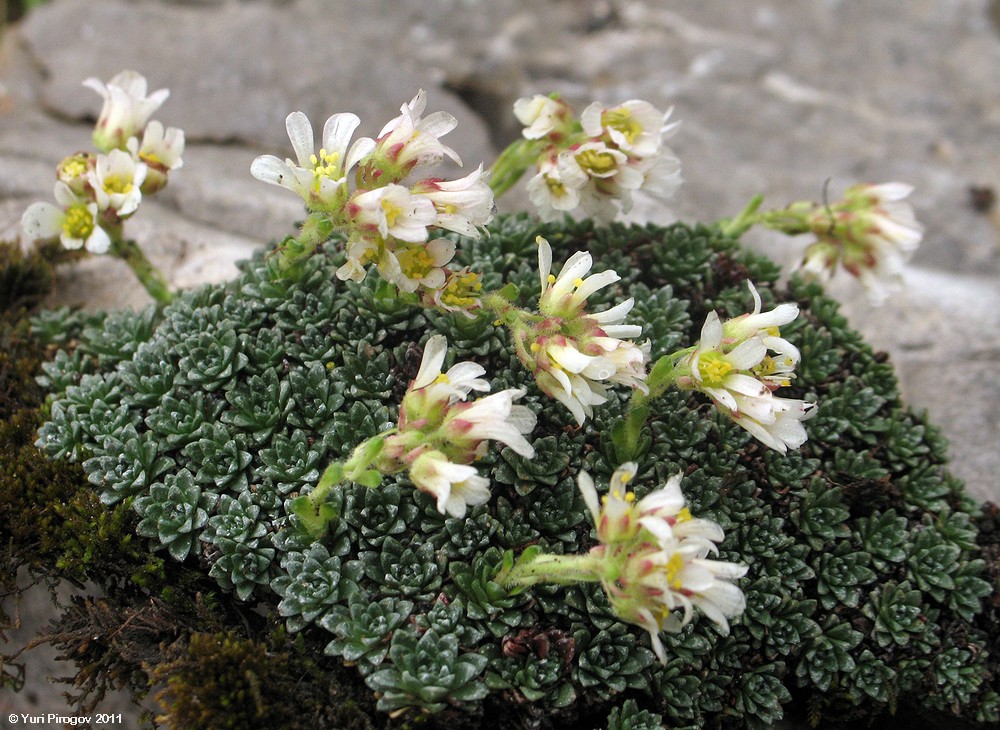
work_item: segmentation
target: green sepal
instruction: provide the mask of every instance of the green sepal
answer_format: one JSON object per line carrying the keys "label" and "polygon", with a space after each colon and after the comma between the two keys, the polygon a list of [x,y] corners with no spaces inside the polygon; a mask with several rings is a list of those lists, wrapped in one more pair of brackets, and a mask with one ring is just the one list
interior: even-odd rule
{"label": "green sepal", "polygon": [[301,524],[312,538],[318,539],[324,535],[330,522],[339,516],[338,508],[335,504],[328,502],[323,502],[317,505],[310,499],[309,494],[295,498],[291,503],[291,510],[299,519]]}
{"label": "green sepal", "polygon": [[512,303],[517,301],[520,293],[519,288],[513,282],[509,282],[497,292],[497,295]]}

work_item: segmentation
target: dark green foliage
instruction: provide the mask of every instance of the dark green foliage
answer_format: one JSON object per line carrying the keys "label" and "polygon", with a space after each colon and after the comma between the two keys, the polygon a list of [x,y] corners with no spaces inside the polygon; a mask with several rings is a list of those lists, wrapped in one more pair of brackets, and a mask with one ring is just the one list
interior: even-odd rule
{"label": "dark green foliage", "polygon": [[164,481],[152,484],[149,493],[135,499],[134,506],[141,518],[136,531],[146,537],[157,538],[161,544],[167,547],[174,560],[184,560],[195,545],[195,540],[208,521],[208,512],[217,500],[213,494],[204,494],[189,471],[185,469],[175,474],[168,474]]}
{"label": "dark green foliage", "polygon": [[656,662],[653,652],[638,644],[636,633],[619,624],[597,631],[591,626],[578,626],[573,634],[576,653],[576,678],[580,685],[595,696],[606,698],[629,689],[646,689],[649,685],[649,675],[646,670]]}
{"label": "dark green foliage", "polygon": [[284,572],[272,581],[271,586],[282,599],[278,606],[279,613],[286,618],[290,630],[299,631],[308,624],[319,619],[339,603],[347,600],[358,591],[358,581],[361,576],[361,567],[357,561],[342,561],[338,556],[332,555],[321,543],[314,543],[306,551],[288,553],[281,561],[281,567]]}
{"label": "dark green foliage", "polygon": [[393,632],[405,625],[414,608],[413,602],[391,597],[375,602],[370,602],[364,594],[356,593],[350,599],[348,608],[339,607],[322,618],[319,624],[336,636],[326,647],[325,652],[330,655],[341,656],[347,664],[357,665],[362,674],[367,675],[379,667],[388,652]]}
{"label": "dark green foliage", "polygon": [[380,594],[429,601],[440,590],[446,560],[441,556],[437,556],[432,542],[406,544],[388,536],[381,544],[380,549],[360,552],[360,561],[367,578],[378,586]]}
{"label": "dark green foliage", "polygon": [[379,694],[378,709],[395,714],[413,708],[429,713],[437,713],[449,706],[483,699],[488,691],[480,676],[489,662],[484,655],[460,651],[458,637],[454,634],[439,635],[433,628],[420,634],[411,629],[398,631],[393,634],[390,649],[391,667],[379,670],[365,678],[368,685]]}
{"label": "dark green foliage", "polygon": [[620,708],[614,708],[608,717],[607,730],[659,730],[663,727],[662,718],[646,710],[640,710],[635,700],[626,700]]}
{"label": "dark green foliage", "polygon": [[[668,663],[656,662],[645,630],[616,620],[600,585],[543,586],[511,596],[493,580],[504,550],[584,551],[593,546],[592,526],[575,481],[585,467],[600,485],[620,463],[609,434],[626,409],[628,394],[616,389],[582,429],[564,409],[543,395],[512,354],[509,336],[488,317],[452,317],[403,304],[373,274],[360,284],[335,279],[342,255],[333,241],[286,278],[275,277],[264,257],[246,263],[237,281],[187,293],[162,310],[93,317],[67,311],[34,318],[35,331],[65,346],[46,366],[40,384],[53,394],[38,446],[49,456],[79,462],[47,461],[30,445],[39,415],[13,419],[1,429],[28,487],[0,473],[0,500],[12,539],[40,545],[39,560],[62,561],[66,574],[87,579],[101,572],[142,599],[193,605],[195,595],[209,595],[217,607],[186,627],[169,650],[149,648],[153,678],[178,677],[160,697],[170,727],[281,726],[272,708],[309,707],[288,726],[503,728],[611,727],[769,727],[789,705],[826,724],[857,719],[876,725],[899,707],[993,723],[999,708],[996,588],[1000,575],[1000,534],[983,542],[989,519],[975,518],[959,484],[945,470],[941,434],[902,406],[890,366],[860,340],[817,285],[793,278],[788,291],[775,291],[776,267],[707,227],[595,227],[591,222],[539,224],[522,217],[498,219],[489,238],[459,241],[458,263],[483,272],[487,289],[515,283],[521,304],[532,305],[538,290],[535,235],[547,236],[559,262],[583,247],[595,253],[595,271],[615,267],[623,280],[592,299],[601,308],[634,296],[629,323],[641,324],[655,355],[692,344],[711,308],[729,317],[749,310],[748,277],[758,286],[766,306],[797,300],[803,315],[783,332],[804,355],[790,394],[819,402],[805,446],[784,456],[766,449],[695,394],[670,392],[650,405],[634,487],[639,498],[678,472],[692,513],[718,521],[727,531],[720,558],[747,563],[747,610],[725,638],[703,617],[677,635],[661,635]],[[395,425],[399,400],[418,369],[423,341],[436,332],[449,337],[449,363],[470,359],[483,364],[494,388],[525,387],[523,402],[538,415],[533,460],[494,448],[477,465],[492,483],[493,499],[458,520],[441,514],[403,475],[385,478],[378,488],[342,484],[329,499],[339,517],[315,544],[286,512],[286,501],[308,491],[331,460],[346,458],[358,443]],[[35,366],[17,369],[16,388],[38,391]],[[185,564],[154,555],[135,531]]]}

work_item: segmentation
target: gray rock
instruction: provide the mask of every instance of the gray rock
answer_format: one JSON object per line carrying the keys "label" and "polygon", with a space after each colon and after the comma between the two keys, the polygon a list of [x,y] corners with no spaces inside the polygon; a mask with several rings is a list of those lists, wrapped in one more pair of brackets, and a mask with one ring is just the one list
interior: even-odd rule
{"label": "gray rock", "polygon": [[348,2],[303,2],[278,6],[266,3],[166,7],[157,3],[130,3],[116,0],[94,3],[87,0],[68,0],[44,5],[29,15],[19,32],[34,63],[46,71],[39,93],[42,103],[58,115],[76,119],[94,119],[101,100],[80,82],[90,75],[106,80],[122,69],[134,68],[147,76],[151,89],[170,88],[172,96],[156,115],[164,124],[181,127],[191,141],[244,142],[270,147],[283,154],[289,149],[283,121],[292,110],[304,111],[318,128],[332,112],[353,111],[364,120],[358,134],[373,135],[421,88],[428,90],[428,111],[442,109],[451,112],[462,122],[448,142],[464,151],[471,165],[493,156],[485,127],[455,95],[439,87],[440,80],[395,50],[404,44],[391,13],[372,12],[372,5]]}

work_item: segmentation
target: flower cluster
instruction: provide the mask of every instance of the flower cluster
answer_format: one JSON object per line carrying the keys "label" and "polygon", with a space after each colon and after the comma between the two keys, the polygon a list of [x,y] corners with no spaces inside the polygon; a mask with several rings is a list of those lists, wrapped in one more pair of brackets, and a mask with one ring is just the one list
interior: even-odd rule
{"label": "flower cluster", "polygon": [[747,282],[754,301],[753,311],[722,323],[716,311],[709,313],[703,326],[700,340],[674,373],[678,387],[697,390],[709,396],[720,410],[766,445],[783,453],[790,447],[797,448],[807,439],[802,422],[812,414],[812,403],[775,396],[774,391],[780,387],[790,385],[800,354],[796,347],[780,336],[780,327],[793,321],[798,316],[798,307],[793,303],[785,303],[768,312],[761,312],[761,299],[753,283]]}
{"label": "flower cluster", "polygon": [[857,278],[865,289],[872,304],[880,306],[890,294],[901,289],[901,271],[921,242],[923,229],[915,217],[911,206],[903,200],[912,192],[912,187],[901,182],[875,185],[853,185],[846,190],[844,200],[827,207],[815,206],[808,216],[808,228],[818,239],[806,249],[801,269],[827,280],[839,265]]}
{"label": "flower cluster", "polygon": [[[636,473],[636,463],[628,462],[619,467],[611,477],[608,493],[599,498],[593,481],[585,471],[578,475],[579,489],[593,519],[599,544],[584,555],[549,555],[527,550],[518,563],[507,567],[497,578],[504,584],[526,586],[542,582],[600,581],[617,617],[648,630],[654,651],[661,662],[666,663],[665,650],[659,638],[660,631],[678,632],[692,620],[696,608],[713,621],[724,635],[729,633],[728,619],[741,615],[745,607],[745,597],[734,581],[747,573],[747,566],[708,558],[719,551],[717,545],[725,538],[721,527],[714,521],[692,517],[680,489],[680,473],[671,478],[667,484],[639,500],[627,486]],[[680,617],[672,612],[682,610]]]}
{"label": "flower cluster", "polygon": [[466,507],[485,503],[489,498],[489,480],[478,474],[472,463],[485,454],[489,440],[501,442],[528,459],[534,455],[534,449],[524,437],[535,427],[535,415],[526,407],[514,403],[526,393],[520,389],[508,389],[471,401],[466,401],[472,391],[489,392],[490,384],[481,377],[485,372],[483,366],[470,362],[459,362],[443,373],[442,368],[447,351],[447,342],[444,336],[434,335],[427,342],[420,367],[401,404],[396,432],[386,436],[375,467],[384,474],[408,470],[414,485],[436,497],[439,511],[457,517],[465,516]]}
{"label": "flower cluster", "polygon": [[591,253],[577,252],[566,261],[557,277],[551,274],[552,254],[548,241],[538,236],[541,293],[537,316],[516,320],[511,327],[516,349],[521,360],[533,373],[540,389],[567,407],[580,425],[592,414],[592,407],[607,401],[606,384],[613,383],[641,389],[645,388],[645,365],[649,358],[648,344],[637,345],[629,339],[641,335],[641,326],[622,324],[635,302],[630,298],[603,312],[587,313],[587,298],[597,291],[618,281],[621,277],[613,270],[588,275],[593,265]]}
{"label": "flower cluster", "polygon": [[631,100],[609,108],[595,101],[585,109],[578,120],[574,119],[571,109],[561,100],[538,95],[520,100],[514,106],[515,115],[525,126],[523,137],[539,142],[532,150],[537,172],[526,185],[529,196],[543,218],[552,219],[578,208],[597,220],[610,222],[620,211],[629,212],[633,203],[633,194],[640,190],[661,198],[671,196],[681,183],[680,163],[665,143],[677,124],[666,124],[670,111],[665,114],[646,101]]}
{"label": "flower cluster", "polygon": [[85,249],[91,253],[104,254],[119,239],[122,222],[136,211],[143,196],[159,192],[166,184],[169,171],[181,168],[184,145],[184,132],[176,128],[164,128],[160,122],[148,120],[170,94],[165,88],[147,95],[147,80],[135,71],[122,71],[105,84],[96,78],[87,79],[83,84],[101,94],[104,104],[93,134],[93,142],[99,153],[81,152],[65,158],[58,166],[54,194],[57,205],[40,201],[28,207],[21,220],[25,236],[33,240],[59,239],[67,249]]}
{"label": "flower cluster", "polygon": [[[336,274],[343,280],[361,281],[373,263],[381,276],[405,292],[443,289],[449,273],[446,267],[456,253],[453,241],[434,237],[434,231],[445,230],[475,237],[494,215],[493,195],[481,165],[469,175],[453,181],[430,176],[404,186],[407,176],[441,164],[446,156],[461,165],[458,155],[439,140],[458,124],[453,116],[441,111],[422,117],[427,100],[422,90],[410,102],[401,106],[401,114],[386,125],[375,139],[363,137],[350,143],[361,119],[347,112],[331,116],[324,125],[321,149],[315,151],[311,123],[301,111],[290,114],[285,123],[297,159],[282,160],[269,154],[255,159],[250,172],[260,180],[290,189],[302,198],[310,211],[347,235],[347,261]],[[354,186],[349,184],[348,175],[354,170]]]}

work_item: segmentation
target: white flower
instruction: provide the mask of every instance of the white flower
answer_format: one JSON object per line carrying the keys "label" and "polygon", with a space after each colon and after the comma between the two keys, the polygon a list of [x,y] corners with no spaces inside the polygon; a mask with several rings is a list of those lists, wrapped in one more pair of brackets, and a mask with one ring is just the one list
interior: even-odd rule
{"label": "white flower", "polygon": [[251,174],[258,179],[268,183],[288,188],[300,196],[311,209],[332,211],[338,209],[346,196],[346,177],[348,172],[375,147],[375,142],[369,138],[360,138],[347,148],[361,119],[350,113],[333,114],[326,122],[323,129],[322,146],[317,155],[314,148],[313,128],[303,112],[292,112],[286,119],[286,128],[297,160],[287,159],[283,161],[272,155],[264,155],[255,159],[251,166]]}
{"label": "white flower", "polygon": [[443,374],[441,368],[447,353],[447,338],[443,335],[433,335],[426,343],[417,375],[408,390],[428,389],[427,396],[432,400],[450,403],[460,400],[465,400],[471,391],[490,391],[489,382],[479,377],[486,372],[481,365],[470,362],[460,362]]}
{"label": "white flower", "polygon": [[133,158],[129,152],[113,148],[109,153],[97,155],[95,167],[89,174],[89,179],[99,210],[111,209],[121,217],[128,216],[136,210],[141,200],[141,187],[147,173],[147,167],[144,163]]}
{"label": "white flower", "polygon": [[[667,662],[659,631],[677,632],[692,619],[694,608],[698,608],[717,624],[723,633],[728,633],[728,619],[740,614],[746,606],[741,590],[731,582],[748,572],[746,566],[706,559],[709,554],[718,552],[717,544],[725,538],[721,526],[711,520],[694,518],[687,507],[681,489],[681,474],[676,474],[664,485],[640,500],[627,488],[638,467],[633,461],[617,467],[611,478],[608,493],[599,499],[593,481],[584,470],[577,476],[580,491],[593,518],[600,545],[591,550],[591,555],[602,562],[601,581],[616,615],[620,618],[643,627],[649,632],[653,648],[661,663]],[[683,609],[682,617],[670,615],[676,609]]]}
{"label": "white flower", "polygon": [[564,213],[574,210],[580,205],[581,193],[588,180],[586,174],[576,165],[560,167],[555,161],[540,162],[538,173],[527,182],[526,189],[530,200],[537,210],[542,220],[554,220]]}
{"label": "white flower", "polygon": [[399,270],[398,276],[391,280],[404,292],[414,292],[421,286],[432,289],[440,289],[446,282],[446,271],[443,267],[453,259],[456,248],[455,243],[447,239],[436,239],[425,244],[413,244],[390,252],[397,262]]}
{"label": "white flower", "polygon": [[421,89],[412,100],[401,107],[401,114],[386,124],[378,135],[376,155],[383,156],[398,169],[397,181],[414,169],[440,164],[446,155],[461,166],[461,159],[455,151],[440,142],[440,138],[454,129],[458,122],[452,114],[440,111],[421,118],[426,106],[426,93]]}
{"label": "white flower", "polygon": [[33,203],[22,216],[21,225],[25,236],[32,240],[44,240],[53,239],[58,236],[66,249],[77,249],[84,247],[92,253],[103,254],[109,250],[111,242],[109,236],[98,223],[98,207],[96,203],[78,199],[66,183],[60,181],[55,184],[54,195],[61,208],[46,202]]}
{"label": "white flower", "polygon": [[558,164],[565,175],[565,166],[576,165],[592,181],[601,186],[599,190],[609,195],[618,195],[621,190],[632,191],[640,188],[644,180],[644,174],[635,167],[630,165],[628,155],[610,147],[601,141],[586,142],[569,151],[560,153]]}
{"label": "white flower", "polygon": [[664,200],[673,196],[679,188],[683,181],[680,161],[669,150],[665,149],[654,157],[633,163],[636,170],[642,174],[644,180],[639,188],[642,192],[659,199]]}
{"label": "white flower", "polygon": [[756,399],[736,395],[738,410],[730,414],[736,423],[742,427],[767,446],[784,454],[788,448],[799,448],[808,438],[802,422],[815,414],[814,405],[801,400],[783,398],[769,393]]}
{"label": "white flower", "polygon": [[780,337],[780,327],[790,323],[798,316],[799,309],[796,303],[782,303],[770,311],[762,313],[762,302],[756,287],[748,279],[747,284],[754,302],[753,310],[749,313],[727,320],[722,327],[722,338],[730,342],[740,342],[759,336],[767,348],[782,353],[793,354],[796,362],[799,358],[798,350],[792,344]]}
{"label": "white flower", "polygon": [[487,440],[500,441],[525,458],[534,457],[534,449],[524,436],[534,429],[536,418],[532,410],[513,402],[524,396],[526,391],[522,389],[506,389],[468,403],[456,403],[449,410],[442,425],[442,433],[458,446],[464,446],[480,456],[485,454]]}
{"label": "white flower", "polygon": [[405,187],[394,183],[387,186],[355,194],[349,202],[347,208],[349,216],[358,226],[371,232],[376,232],[383,238],[393,237],[403,241],[414,242],[426,241],[428,237],[428,226],[434,225],[437,218],[437,212],[431,199],[422,195],[414,195]]}
{"label": "white flower", "polygon": [[860,216],[867,225],[866,234],[863,238],[864,251],[846,250],[844,254],[843,265],[850,272],[856,275],[867,293],[871,303],[876,306],[881,305],[889,295],[902,289],[902,270],[919,246],[923,233],[923,228],[916,219],[912,207],[903,201],[912,191],[912,187],[898,182],[878,185],[855,186],[847,191],[848,201],[853,197],[869,200],[867,215]]}
{"label": "white flower", "polygon": [[[772,388],[787,381],[791,376],[791,366],[797,361],[798,351],[789,343],[779,337],[754,335],[748,339],[725,342],[723,337],[725,329],[714,310],[707,316],[698,345],[689,358],[691,386],[710,396],[719,408],[741,426],[768,446],[784,453],[789,447],[796,448],[806,441],[806,434],[801,422],[811,415],[812,405],[799,400],[779,398],[773,395]],[[788,317],[791,310],[778,308],[764,315],[757,313],[747,316],[760,318],[755,320],[744,319],[739,327],[756,332],[755,323],[778,320]],[[767,360],[768,343],[784,349],[782,357],[793,362],[788,366],[772,371],[774,360]],[[780,382],[775,382],[775,373]]]}
{"label": "white flower", "polygon": [[902,270],[918,247],[923,235],[923,228],[915,218],[912,206],[904,201],[912,191],[912,186],[895,182],[878,185],[854,185],[846,190],[844,200],[831,206],[815,206],[807,221],[807,226],[819,239],[807,248],[801,268],[822,278],[828,278],[838,263],[859,280],[873,305],[881,305],[888,296],[902,288]]}
{"label": "white flower", "polygon": [[561,129],[565,123],[569,110],[565,102],[542,95],[535,95],[530,98],[519,98],[514,105],[514,113],[516,117],[526,127],[521,134],[527,139],[539,139],[548,135],[554,131]]}
{"label": "white flower", "polygon": [[493,193],[486,180],[481,164],[478,169],[464,177],[450,181],[435,179],[427,179],[420,181],[413,186],[412,192],[422,195],[431,200],[437,212],[436,226],[478,239],[480,235],[479,229],[485,227],[492,219],[496,211]]}
{"label": "white flower", "polygon": [[183,163],[181,158],[185,145],[185,139],[183,130],[172,127],[165,129],[160,122],[153,120],[146,127],[140,146],[136,137],[129,138],[128,148],[132,155],[152,167],[156,167],[163,170],[173,170],[182,167]]}
{"label": "white flower", "polygon": [[[642,625],[649,631],[654,651],[662,663],[666,662],[665,652],[658,636],[659,631],[678,632],[692,620],[695,607],[700,610],[717,625],[721,635],[728,635],[730,629],[728,619],[741,615],[746,607],[745,597],[741,589],[732,582],[748,573],[748,566],[706,558],[712,550],[700,541],[676,540],[655,553],[643,555],[643,560],[651,569],[639,580],[644,588],[655,596],[654,605],[644,611]],[[670,612],[680,608],[683,612],[680,618]]]}
{"label": "white flower", "polygon": [[96,78],[88,78],[82,84],[103,96],[104,103],[93,134],[93,141],[99,150],[106,152],[116,148],[123,149],[128,139],[138,134],[144,127],[151,116],[169,96],[169,90],[161,89],[147,96],[147,82],[145,77],[135,71],[127,70],[117,74],[106,84]]}
{"label": "white flower", "polygon": [[[538,237],[541,292],[538,311],[546,317],[543,330],[535,335],[522,356],[532,358],[526,364],[533,369],[540,389],[566,406],[580,425],[592,414],[592,407],[607,401],[606,383],[617,383],[645,389],[645,365],[649,358],[648,346],[639,346],[624,339],[638,337],[642,327],[622,323],[635,302],[631,298],[605,311],[594,313],[585,312],[587,298],[595,292],[618,281],[620,277],[612,270],[588,275],[594,262],[590,253],[580,251],[567,260],[557,278],[550,273],[552,260],[551,247],[545,239]],[[551,331],[558,323],[559,330]]]}
{"label": "white flower", "polygon": [[[607,389],[600,383],[582,372],[578,373],[567,369],[567,365],[559,362],[550,351],[546,350],[541,354],[547,361],[547,366],[535,372],[536,381],[541,391],[563,404],[572,414],[579,425],[583,424],[587,418],[593,416],[593,406],[607,402]],[[604,372],[609,372],[612,367],[599,360],[591,372],[599,368]]]}
{"label": "white flower", "polygon": [[417,488],[436,497],[438,511],[457,518],[463,518],[468,506],[475,506],[488,502],[490,497],[489,480],[479,475],[475,467],[451,462],[441,451],[424,451],[411,465],[409,473],[412,481]]}
{"label": "white flower", "polygon": [[638,157],[648,157],[654,155],[660,150],[667,119],[672,111],[670,109],[664,114],[649,103],[641,100],[630,100],[614,107],[606,108],[598,102],[591,103],[581,114],[581,122],[584,132],[591,137],[599,137],[606,133],[618,148]]}
{"label": "white flower", "polygon": [[488,391],[491,385],[481,377],[485,372],[483,366],[470,362],[458,362],[446,372],[441,371],[447,351],[447,339],[440,334],[428,338],[419,369],[401,404],[396,432],[386,437],[381,455],[382,469],[392,473],[408,467],[414,484],[438,497],[438,510],[456,516],[463,516],[466,505],[481,504],[489,499],[488,480],[479,476],[470,464],[485,454],[489,440],[502,442],[529,459],[535,451],[524,437],[535,426],[535,416],[528,408],[513,403],[526,393],[522,389],[507,389],[471,402],[466,400],[472,391]]}

